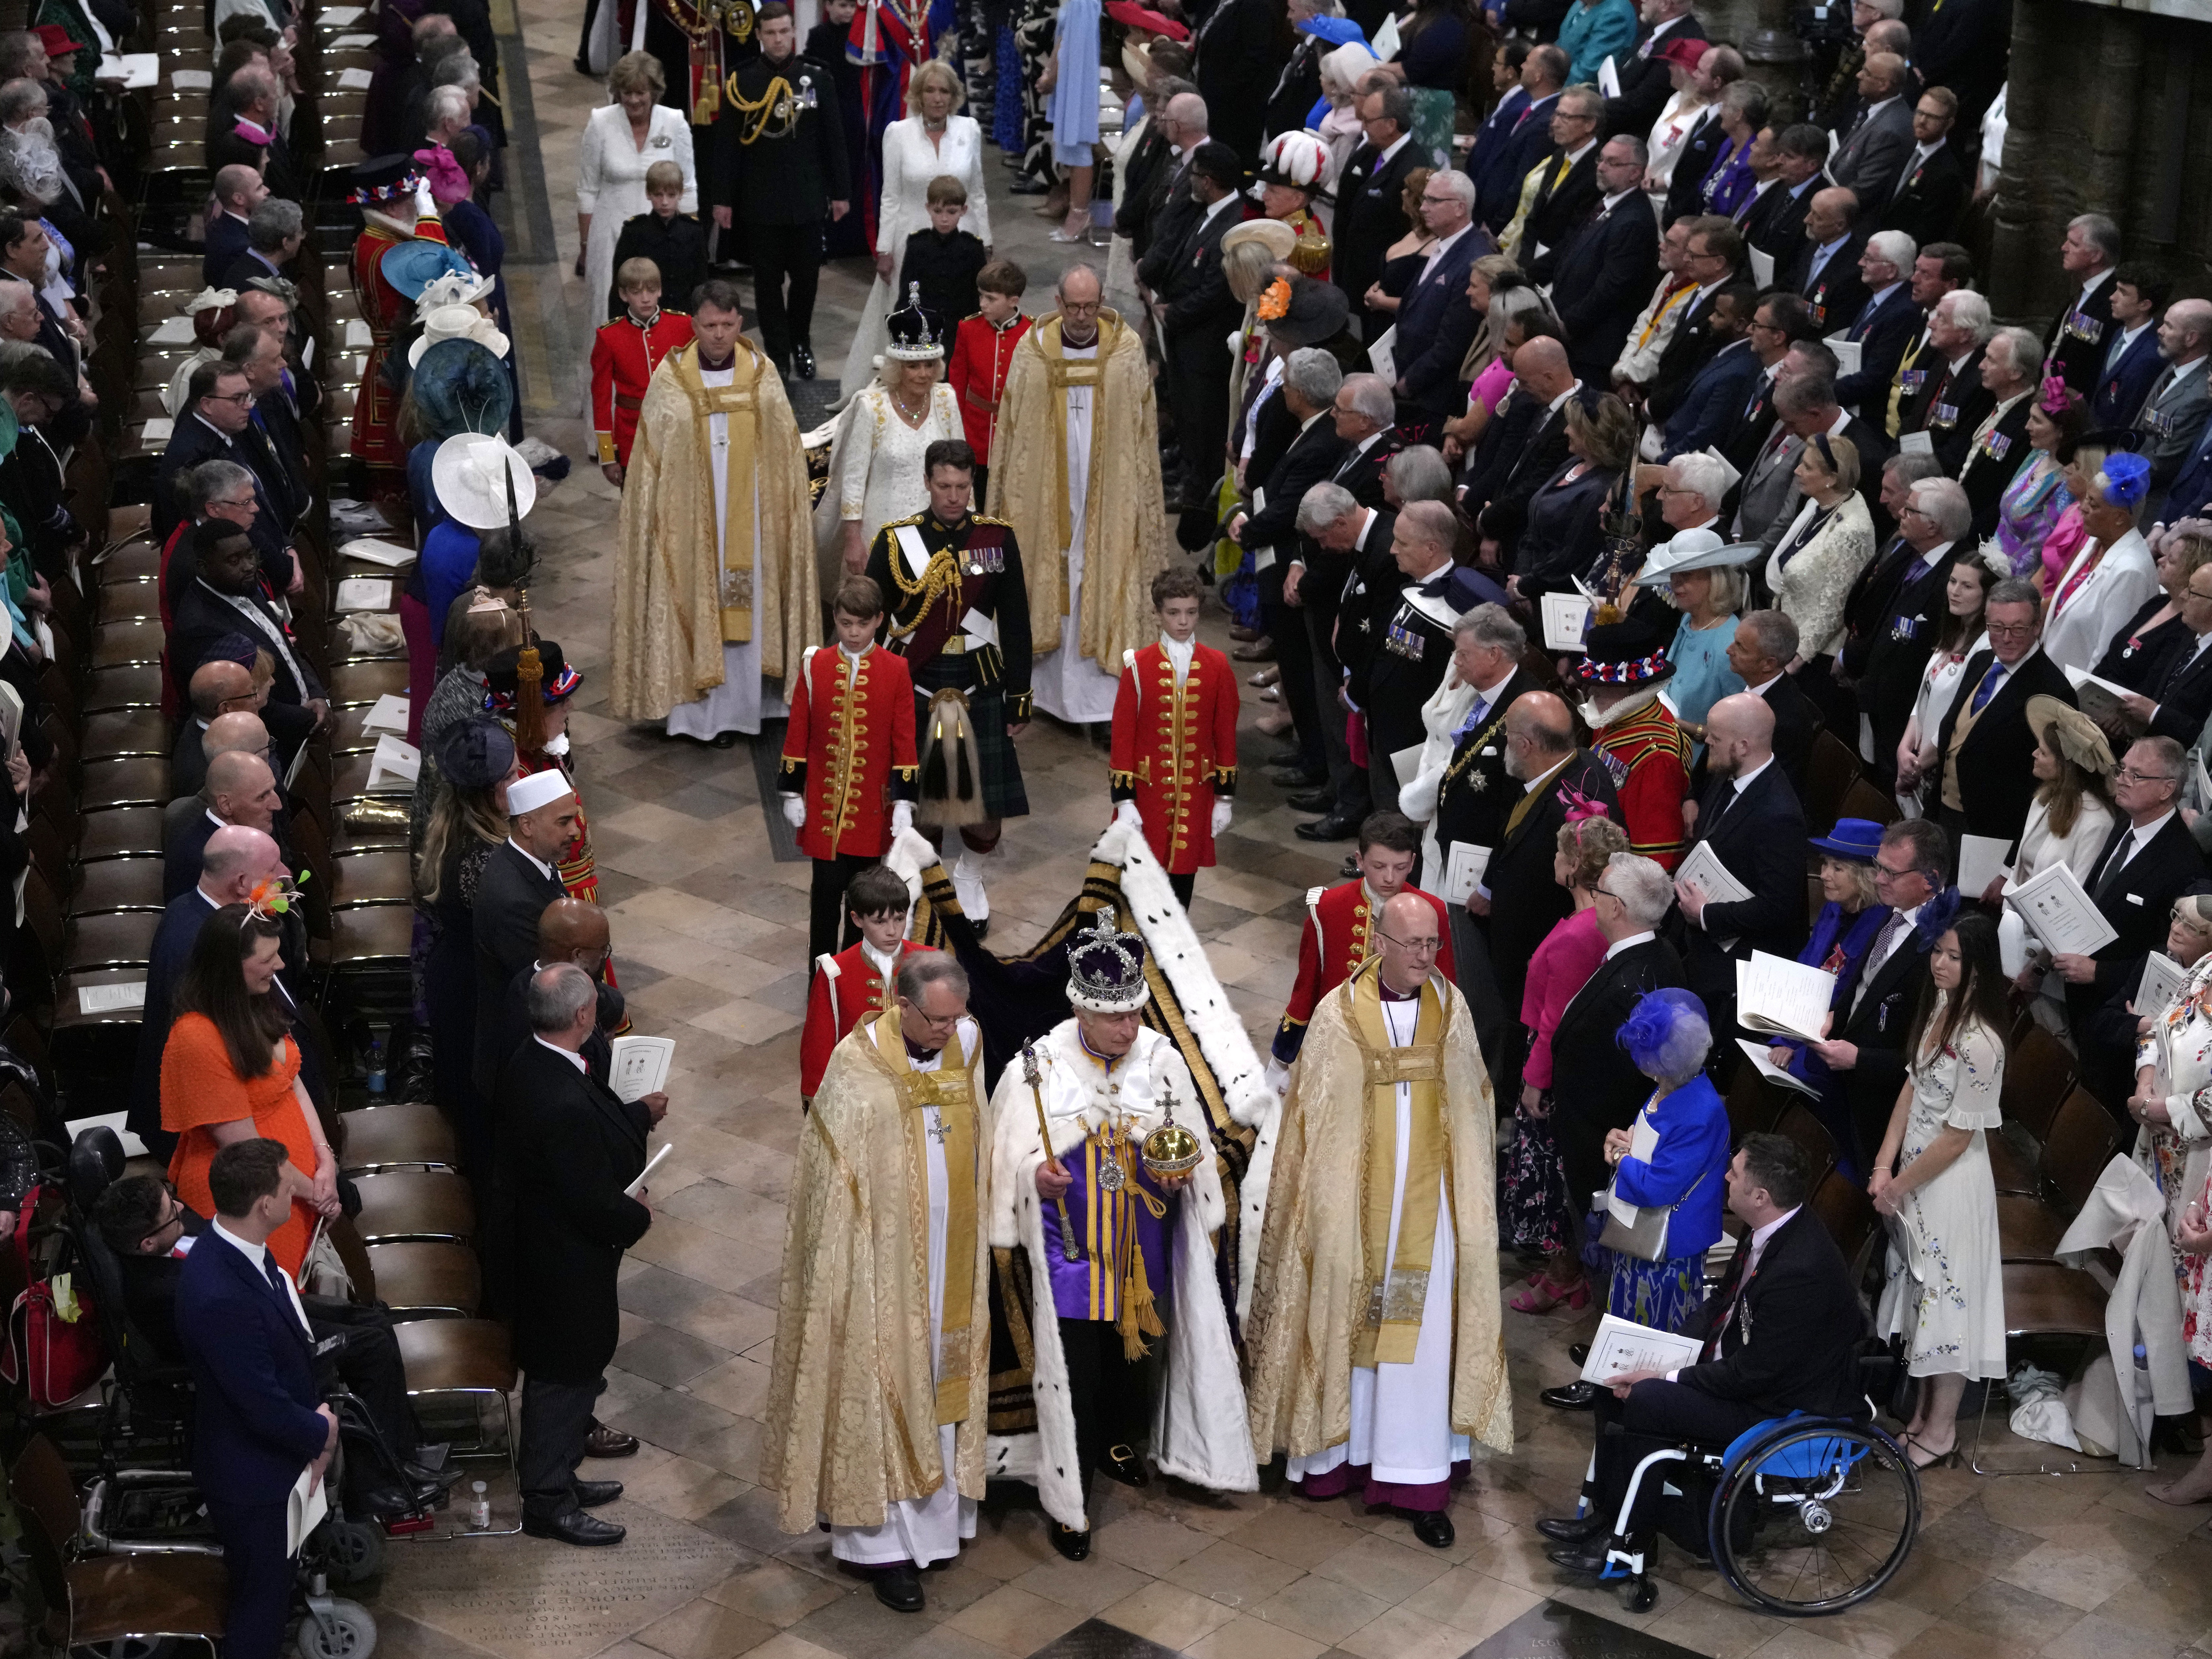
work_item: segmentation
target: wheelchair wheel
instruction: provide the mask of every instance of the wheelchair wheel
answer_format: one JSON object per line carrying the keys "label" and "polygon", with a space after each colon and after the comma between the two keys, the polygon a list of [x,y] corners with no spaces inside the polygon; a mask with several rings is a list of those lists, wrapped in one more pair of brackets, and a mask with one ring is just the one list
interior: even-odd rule
{"label": "wheelchair wheel", "polygon": [[1872,1596],[1893,1577],[1909,1554],[1919,1523],[1921,1504],[1917,1474],[1893,1441],[1878,1429],[1844,1420],[1788,1419],[1731,1459],[1714,1492],[1709,1512],[1709,1534],[1716,1568],[1739,1593],[1765,1611],[1785,1616],[1814,1616],[1839,1612]]}
{"label": "wheelchair wheel", "polygon": [[334,1583],[348,1585],[358,1584],[375,1577],[382,1569],[386,1538],[381,1528],[373,1522],[360,1522],[335,1518],[327,1523],[323,1541],[328,1567]]}
{"label": "wheelchair wheel", "polygon": [[367,1609],[350,1601],[337,1599],[331,1602],[328,1612],[320,1618],[312,1613],[301,1619],[296,1629],[295,1640],[300,1659],[368,1659],[375,1649],[378,1632],[374,1620]]}

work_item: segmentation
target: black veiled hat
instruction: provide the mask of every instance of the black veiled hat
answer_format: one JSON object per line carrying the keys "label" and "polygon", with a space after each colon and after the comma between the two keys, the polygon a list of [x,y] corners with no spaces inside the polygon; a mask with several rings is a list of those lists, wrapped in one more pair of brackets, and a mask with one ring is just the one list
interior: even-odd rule
{"label": "black veiled hat", "polygon": [[459,720],[441,736],[436,751],[440,773],[458,789],[474,791],[489,789],[510,775],[517,757],[514,740],[496,720],[478,716]]}

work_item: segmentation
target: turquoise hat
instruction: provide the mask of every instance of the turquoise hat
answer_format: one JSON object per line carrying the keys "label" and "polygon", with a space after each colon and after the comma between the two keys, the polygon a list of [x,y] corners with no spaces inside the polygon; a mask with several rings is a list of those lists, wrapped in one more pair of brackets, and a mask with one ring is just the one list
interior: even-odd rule
{"label": "turquoise hat", "polygon": [[380,273],[390,285],[410,301],[416,300],[431,282],[449,272],[473,276],[473,268],[460,253],[443,243],[419,238],[396,243],[384,253],[379,264]]}

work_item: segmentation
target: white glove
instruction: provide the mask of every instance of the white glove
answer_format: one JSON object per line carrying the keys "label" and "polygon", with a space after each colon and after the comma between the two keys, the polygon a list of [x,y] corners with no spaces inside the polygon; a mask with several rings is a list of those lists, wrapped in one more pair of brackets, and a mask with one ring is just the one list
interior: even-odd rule
{"label": "white glove", "polygon": [[785,794],[781,797],[783,815],[787,823],[795,830],[803,827],[806,814],[803,797],[796,794]]}
{"label": "white glove", "polygon": [[1216,799],[1212,809],[1211,835],[1216,837],[1222,836],[1230,825],[1233,814],[1232,802],[1224,799]]}
{"label": "white glove", "polygon": [[892,802],[890,816],[890,829],[894,838],[905,833],[912,828],[914,805],[910,800],[901,799]]}
{"label": "white glove", "polygon": [[1425,771],[1402,787],[1400,793],[1399,811],[1417,823],[1425,823],[1435,815],[1441,782],[1441,773]]}
{"label": "white glove", "polygon": [[1289,1071],[1279,1060],[1271,1056],[1265,1071],[1264,1079],[1267,1086],[1279,1097],[1286,1096]]}
{"label": "white glove", "polygon": [[1133,829],[1141,831],[1143,820],[1133,800],[1126,799],[1115,805],[1115,817],[1116,822],[1125,823]]}

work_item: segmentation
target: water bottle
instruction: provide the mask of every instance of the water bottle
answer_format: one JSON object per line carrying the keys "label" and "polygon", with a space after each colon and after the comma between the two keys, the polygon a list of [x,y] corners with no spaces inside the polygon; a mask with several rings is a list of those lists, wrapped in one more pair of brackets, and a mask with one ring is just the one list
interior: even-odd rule
{"label": "water bottle", "polygon": [[386,1081],[385,1042],[381,1036],[373,1036],[367,1057],[367,1090],[371,1096],[381,1096],[386,1092]]}
{"label": "water bottle", "polygon": [[471,1528],[480,1531],[489,1530],[491,1523],[491,1510],[485,1480],[476,1480],[471,1483],[471,1500],[469,1513],[469,1522]]}

